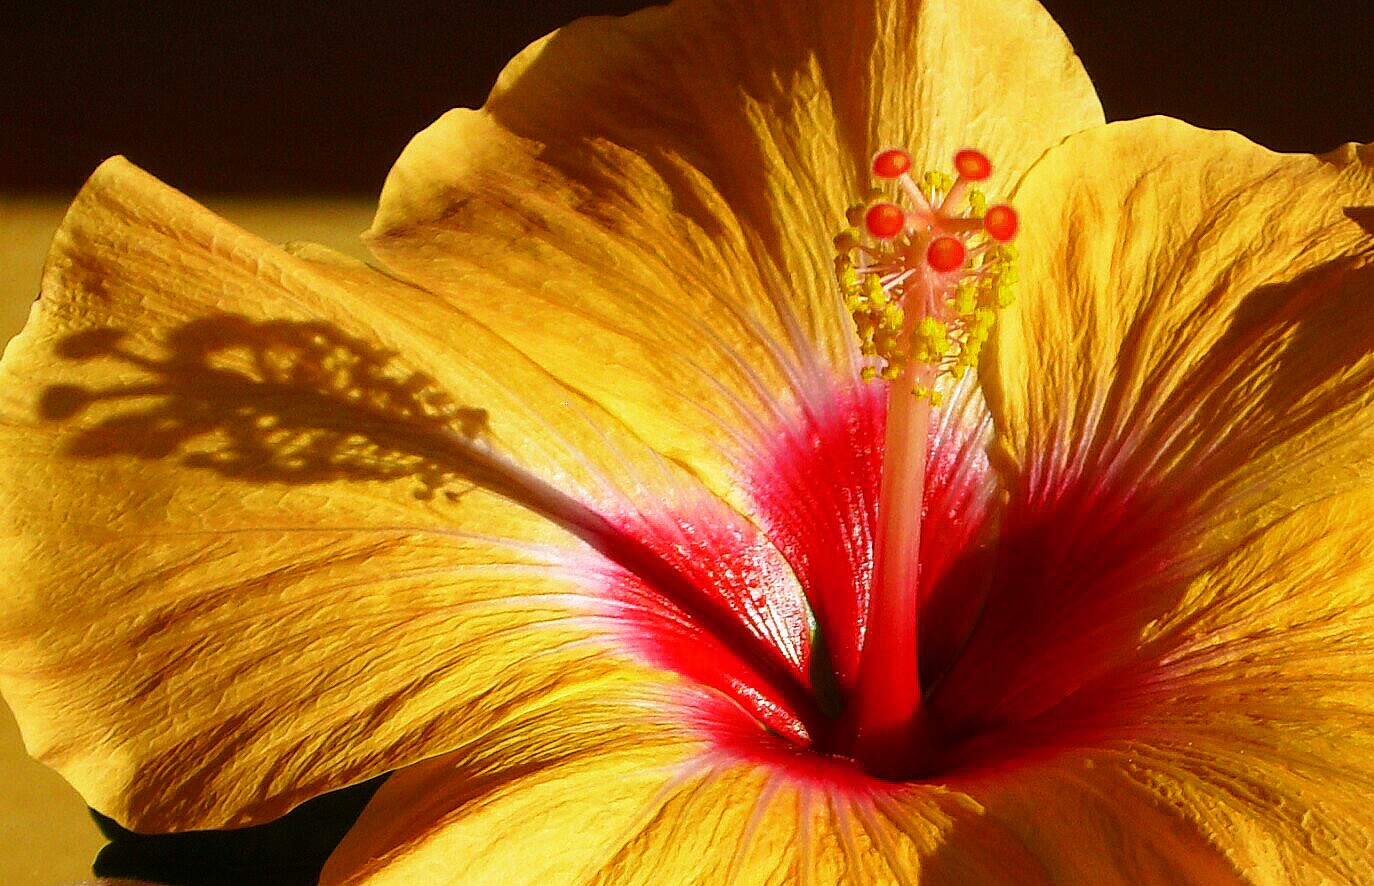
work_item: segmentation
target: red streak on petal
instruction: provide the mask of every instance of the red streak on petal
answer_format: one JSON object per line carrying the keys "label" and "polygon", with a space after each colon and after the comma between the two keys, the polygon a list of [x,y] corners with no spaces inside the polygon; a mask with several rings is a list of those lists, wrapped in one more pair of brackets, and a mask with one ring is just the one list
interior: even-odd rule
{"label": "red streak on petal", "polygon": [[772,729],[802,744],[808,743],[809,695],[801,695],[807,688],[806,667],[810,649],[804,601],[790,571],[761,533],[717,501],[703,502],[689,513],[613,520],[624,537],[606,573],[607,595],[616,605],[615,616],[622,635],[643,659],[726,693]]}
{"label": "red streak on petal", "polygon": [[1141,652],[1136,642],[1144,626],[1170,610],[1186,587],[1185,575],[1199,566],[1184,553],[1187,538],[1186,495],[1164,496],[1157,491],[1122,487],[1102,479],[1055,477],[1046,488],[1013,490],[999,530],[995,579],[976,630],[935,700],[942,718],[954,732],[972,733],[993,724],[1031,721],[1127,665]]}
{"label": "red streak on petal", "polygon": [[712,745],[714,754],[727,763],[743,763],[763,767],[783,776],[794,786],[818,788],[829,794],[859,798],[893,790],[894,785],[869,775],[853,760],[798,747],[778,736],[765,732],[738,707],[720,697],[687,697],[682,700],[685,715],[706,741]]}
{"label": "red streak on petal", "polygon": [[864,385],[839,397],[831,413],[781,430],[767,462],[754,466],[751,494],[763,516],[763,525],[796,573],[827,643],[840,689],[851,689],[857,676],[859,651],[865,626],[868,593],[873,571],[873,547],[887,398],[880,386]]}
{"label": "red streak on petal", "polygon": [[941,678],[961,652],[986,600],[995,560],[1000,490],[991,470],[982,437],[976,428],[963,427],[956,421],[943,421],[932,430],[927,453],[927,485],[923,502],[924,517],[920,583],[921,628],[919,642],[921,677],[927,689]]}

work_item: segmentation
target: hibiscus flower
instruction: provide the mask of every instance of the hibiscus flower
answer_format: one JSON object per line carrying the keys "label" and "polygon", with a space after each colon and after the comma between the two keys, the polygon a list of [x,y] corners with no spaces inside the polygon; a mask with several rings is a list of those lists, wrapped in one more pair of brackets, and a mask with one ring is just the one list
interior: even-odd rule
{"label": "hibiscus flower", "polygon": [[1358,883],[1370,870],[1374,772],[1374,533],[1370,529],[1374,306],[1374,155],[1353,146],[1325,157],[1275,155],[1238,137],[1160,119],[1108,125],[1064,37],[1032,0],[743,2],[684,0],[622,19],[582,21],[536,44],[511,63],[482,111],[453,111],[413,140],[389,177],[369,239],[376,269],[308,245],[277,249],[231,226],[120,159],[100,167],[60,228],[30,325],[5,353],[0,393],[4,569],[0,680],[32,750],[71,780],[94,807],[141,831],[234,827],[275,818],[306,799],[395,769],[323,870],[327,883]]}

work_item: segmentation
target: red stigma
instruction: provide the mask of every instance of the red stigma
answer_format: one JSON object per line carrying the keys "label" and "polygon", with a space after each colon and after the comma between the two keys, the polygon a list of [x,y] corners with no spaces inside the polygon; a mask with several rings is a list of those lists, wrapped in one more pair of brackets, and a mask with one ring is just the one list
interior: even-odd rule
{"label": "red stigma", "polygon": [[905,215],[902,209],[897,204],[884,202],[875,204],[868,209],[864,218],[865,226],[870,234],[876,238],[886,240],[897,236],[905,228]]}
{"label": "red stigma", "polygon": [[999,242],[1005,242],[1011,240],[1016,234],[1018,227],[1018,218],[1014,209],[1007,205],[1001,204],[989,208],[984,217],[984,228],[988,235]]}
{"label": "red stigma", "polygon": [[909,171],[911,164],[911,159],[908,151],[896,148],[881,151],[876,154],[872,162],[872,172],[877,177],[885,179],[894,179]]}
{"label": "red stigma", "polygon": [[978,151],[970,149],[965,149],[955,153],[954,164],[961,178],[971,181],[980,181],[985,179],[991,174],[991,163],[985,155]]}
{"label": "red stigma", "polygon": [[932,241],[927,250],[926,257],[927,262],[931,268],[938,272],[944,273],[952,271],[962,266],[965,260],[966,251],[962,242],[951,236],[941,236]]}

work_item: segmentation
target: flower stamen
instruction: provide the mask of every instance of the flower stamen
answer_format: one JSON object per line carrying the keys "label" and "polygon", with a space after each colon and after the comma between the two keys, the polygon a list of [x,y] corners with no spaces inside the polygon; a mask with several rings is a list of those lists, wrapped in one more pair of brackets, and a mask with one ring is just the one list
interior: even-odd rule
{"label": "flower stamen", "polygon": [[[871,168],[876,179],[896,184],[892,198],[852,206],[847,214],[849,225],[835,238],[837,279],[866,359],[862,374],[866,380],[897,380],[912,360],[933,367],[935,380],[947,375],[957,380],[977,364],[981,348],[999,310],[1011,304],[1016,252],[1010,244],[1018,229],[1016,211],[1004,204],[989,206],[985,193],[971,185],[991,175],[991,164],[983,153],[965,149],[954,156],[957,179],[937,170],[927,171],[918,182],[911,174],[911,156],[900,148],[888,148],[875,155]],[[944,348],[920,347],[914,336],[927,320],[942,324]],[[921,385],[916,394],[939,399],[934,385]]]}
{"label": "flower stamen", "polygon": [[899,779],[908,775],[930,734],[922,704],[918,666],[918,590],[922,512],[931,409],[941,405],[943,379],[958,380],[976,365],[997,315],[1013,298],[1016,214],[1008,205],[989,206],[985,194],[973,185],[988,178],[993,168],[983,153],[965,149],[954,156],[957,179],[939,170],[927,171],[918,182],[910,173],[910,154],[891,147],[873,157],[872,172],[879,181],[895,184],[895,194],[852,206],[845,215],[850,225],[835,238],[835,269],[844,304],[853,319],[863,361],[861,378],[890,382],[868,612],[857,677],[843,714],[843,749],[876,774]]}

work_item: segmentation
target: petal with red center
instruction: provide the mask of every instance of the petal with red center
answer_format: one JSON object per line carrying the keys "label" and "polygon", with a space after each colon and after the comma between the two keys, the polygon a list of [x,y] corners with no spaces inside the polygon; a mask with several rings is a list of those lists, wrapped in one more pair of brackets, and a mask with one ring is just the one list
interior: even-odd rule
{"label": "petal with red center", "polygon": [[1367,520],[1374,511],[1374,487],[1366,486],[1295,510],[1247,538],[1245,544],[1191,585],[1177,607],[1147,631],[1144,662],[1115,683],[1144,713],[1144,745],[1134,757],[1131,776],[1192,823],[1258,882],[1361,882],[1369,873],[1374,817],[1368,799],[1374,789],[1374,533]]}
{"label": "petal with red center", "polygon": [[1374,388],[1374,238],[1359,219],[1374,199],[1374,175],[1368,154],[1353,150],[1327,158],[1275,155],[1233,134],[1201,131],[1174,121],[1152,118],[1073,136],[1034,168],[1018,191],[1021,295],[1000,326],[988,385],[1011,497],[1003,517],[996,579],[980,625],[938,702],[961,729],[979,730],[1032,717],[1137,656],[1145,626],[1176,608],[1189,582],[1227,554],[1245,547],[1251,532],[1319,498],[1374,482],[1374,422],[1369,391]]}
{"label": "petal with red center", "polygon": [[[745,486],[761,525],[792,567],[811,606],[839,689],[852,690],[866,624],[884,433],[886,392],[881,386],[863,386],[838,399],[827,420],[798,421],[777,435],[765,461],[747,465]],[[948,390],[947,406],[937,413],[930,432],[920,595],[923,609],[921,646],[923,679],[935,677],[953,660],[977,613],[987,581],[1000,496],[985,450],[991,439],[991,420],[971,374]]]}
{"label": "petal with red center", "polygon": [[793,883],[820,886],[844,883],[1117,884],[1242,883],[1230,863],[1148,791],[1122,774],[1122,762],[1111,752],[1078,753],[1001,772],[953,779],[946,785],[893,785],[868,779],[846,762],[788,751],[714,698],[679,699],[677,705],[617,709],[609,698],[559,722],[531,720],[395,775],[384,785],[326,867],[322,882],[343,884],[594,883]]}
{"label": "petal with red center", "polygon": [[776,418],[803,409],[824,413],[836,374],[847,381],[856,375],[855,342],[833,286],[831,238],[849,203],[862,194],[872,151],[889,143],[909,144],[920,162],[945,166],[958,149],[974,142],[996,158],[993,185],[1005,189],[1040,153],[1069,133],[1102,121],[1096,97],[1064,37],[1040,7],[1029,0],[861,4],[828,0],[749,3],[690,0],[619,19],[593,19],[569,26],[527,49],[506,70],[483,111],[454,111],[415,138],[389,176],[369,243],[390,271],[463,303],[466,310],[633,427],[655,447],[690,465],[722,496],[736,502],[736,454],[766,455]]}
{"label": "petal with red center", "polygon": [[[1167,884],[1207,884],[1213,886],[1309,881],[1255,878],[1252,871],[1238,867],[1225,856],[1225,834],[1204,834],[1152,791],[1133,780],[1141,770],[1140,753],[1132,743],[1120,747],[1075,750],[1047,760],[1011,766],[969,778],[953,778],[950,788],[966,793],[978,804],[984,829],[1000,836],[1004,844],[992,850],[1002,861],[999,880],[982,882],[1163,886]],[[940,853],[952,858],[978,859],[985,850],[982,835],[954,831]],[[967,882],[954,876],[948,882]],[[1015,854],[1003,847],[1016,846]]]}
{"label": "petal with red center", "polygon": [[320,882],[471,883],[496,882],[583,882],[587,871],[620,849],[627,833],[656,811],[652,801],[690,771],[686,764],[703,749],[702,741],[685,733],[678,707],[655,697],[605,685],[592,692],[566,693],[556,709],[519,711],[495,729],[463,736],[460,749],[391,775],[325,867]]}
{"label": "petal with red center", "polygon": [[[30,325],[5,351],[0,389],[0,553],[7,578],[0,619],[0,681],[32,751],[62,771],[95,807],[141,830],[212,827],[270,818],[310,796],[450,749],[465,736],[587,683],[662,679],[627,661],[648,632],[681,626],[679,643],[721,663],[709,683],[774,703],[758,715],[783,732],[793,720],[767,681],[799,684],[806,653],[805,603],[776,552],[676,466],[645,448],[635,436],[445,302],[361,266],[308,249],[306,258],[270,248],[118,159],[102,166],[63,222]],[[695,550],[661,514],[668,507],[708,522],[715,534],[695,542],[740,554],[733,573],[708,584],[681,565]]]}

